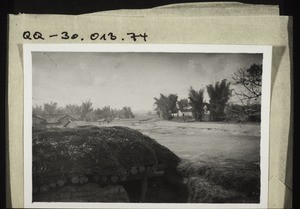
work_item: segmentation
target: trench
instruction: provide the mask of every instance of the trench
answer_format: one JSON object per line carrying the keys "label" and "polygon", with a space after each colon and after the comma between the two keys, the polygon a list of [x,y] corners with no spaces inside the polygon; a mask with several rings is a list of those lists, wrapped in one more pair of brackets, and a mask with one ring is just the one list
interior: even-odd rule
{"label": "trench", "polygon": [[141,180],[137,180],[123,183],[122,186],[123,185],[127,193],[129,198],[129,202],[136,203],[142,202],[147,203],[186,203],[187,201],[187,190],[184,185],[180,183],[176,184],[170,183],[167,177],[165,176],[159,176],[161,177],[149,178],[148,180],[147,185],[147,190],[146,192],[144,201],[141,201],[141,194],[142,182]]}

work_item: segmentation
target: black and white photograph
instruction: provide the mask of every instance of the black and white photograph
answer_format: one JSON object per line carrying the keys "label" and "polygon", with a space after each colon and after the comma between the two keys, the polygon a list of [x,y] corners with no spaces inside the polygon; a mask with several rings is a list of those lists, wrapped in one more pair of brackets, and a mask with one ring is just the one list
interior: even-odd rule
{"label": "black and white photograph", "polygon": [[210,45],[111,45],[63,44],[51,45],[24,45],[24,92],[25,96],[24,117],[24,157],[25,161],[24,184],[25,201],[29,207],[70,207],[74,206],[103,207],[127,207],[136,202],[135,207],[160,206],[166,202],[169,206],[227,208],[253,208],[267,205],[268,176],[269,118],[271,47],[266,46]]}

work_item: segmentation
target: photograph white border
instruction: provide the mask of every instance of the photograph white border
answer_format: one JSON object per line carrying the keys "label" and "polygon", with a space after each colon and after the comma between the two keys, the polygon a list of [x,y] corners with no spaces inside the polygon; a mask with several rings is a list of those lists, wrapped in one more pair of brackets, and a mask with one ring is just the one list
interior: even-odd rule
{"label": "photograph white border", "polygon": [[[268,208],[268,192],[269,148],[269,125],[270,103],[271,81],[272,46],[262,45],[214,45],[192,44],[103,44],[23,44],[24,82],[24,147],[24,208]],[[261,106],[261,122],[260,157],[261,179],[260,203],[235,204],[227,203],[214,203],[210,204],[198,203],[112,203],[84,203],[76,202],[64,203],[32,202],[32,52],[153,52],[176,53],[263,53],[262,95]]]}

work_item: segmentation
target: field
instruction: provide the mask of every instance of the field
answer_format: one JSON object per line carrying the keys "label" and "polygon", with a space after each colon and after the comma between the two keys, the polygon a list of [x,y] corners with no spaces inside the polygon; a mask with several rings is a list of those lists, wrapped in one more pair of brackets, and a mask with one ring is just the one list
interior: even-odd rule
{"label": "field", "polygon": [[180,157],[186,159],[196,159],[202,156],[229,158],[257,163],[260,161],[260,124],[235,124],[211,122],[176,122],[159,120],[158,118],[142,117],[141,116],[133,119],[116,120],[110,123],[105,123],[98,126],[126,126],[130,128],[135,129],[156,140],[161,144],[167,147]]}
{"label": "field", "polygon": [[260,190],[260,124],[240,124],[209,122],[183,122],[163,121],[156,117],[139,116],[133,119],[118,120],[105,124],[101,124],[101,126],[126,126],[138,130],[144,134],[149,136],[168,148],[181,158],[182,162],[178,169],[181,174],[187,178],[187,183],[189,192],[188,202],[259,202]]}
{"label": "field", "polygon": [[[181,122],[173,120],[169,121],[162,120],[156,116],[137,115],[135,118],[115,120],[109,123],[105,122],[89,122],[79,121],[71,122],[67,134],[74,135],[75,139],[79,141],[80,126],[90,126],[109,127],[120,126],[134,129],[150,137],[171,150],[181,159],[179,165],[176,164],[173,174],[169,172],[164,178],[158,178],[150,180],[148,191],[144,201],[149,202],[179,202],[202,203],[255,203],[259,202],[260,192],[260,124],[240,124],[208,122]],[[139,183],[135,185],[131,183],[123,185],[128,193],[130,202],[139,202]],[[118,128],[113,132],[116,141],[119,135],[124,135],[127,129]],[[135,158],[139,156],[149,156],[143,151],[136,150],[139,153],[127,153]],[[94,139],[87,133],[82,138],[88,145],[89,141],[93,144]],[[49,132],[49,139],[53,140],[50,135],[52,134],[62,136],[59,131],[64,129],[55,129]],[[103,141],[99,147],[105,147],[104,140],[110,140],[110,136],[106,139],[105,133],[98,135]],[[94,153],[102,154],[105,159],[112,159],[111,153],[103,153],[98,151]],[[136,131],[137,136],[131,131],[132,137],[142,138],[145,137]],[[120,152],[128,152],[128,149],[120,149]],[[42,141],[42,145],[47,147],[46,141]],[[63,143],[63,138],[59,138],[59,142]],[[109,128],[110,131],[116,128]],[[65,140],[69,140],[68,136]],[[72,147],[72,139],[70,142]],[[88,165],[84,163],[83,166]]]}

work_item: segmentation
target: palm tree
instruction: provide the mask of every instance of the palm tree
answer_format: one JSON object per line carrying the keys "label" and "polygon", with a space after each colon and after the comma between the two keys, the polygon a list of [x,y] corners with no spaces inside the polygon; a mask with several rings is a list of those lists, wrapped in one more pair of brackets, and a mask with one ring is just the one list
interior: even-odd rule
{"label": "palm tree", "polygon": [[84,119],[85,119],[87,114],[94,109],[92,107],[92,101],[91,103],[89,99],[88,101],[84,102],[82,102],[81,109],[81,118]]}
{"label": "palm tree", "polygon": [[189,95],[188,97],[190,102],[189,103],[192,108],[192,111],[195,119],[201,120],[203,113],[203,98],[204,90],[202,89],[198,90],[200,91],[195,91],[191,86],[189,90]]}
{"label": "palm tree", "polygon": [[50,103],[44,103],[44,110],[46,114],[52,115],[56,113],[58,108],[58,104],[55,102],[50,101],[52,102]]}
{"label": "palm tree", "polygon": [[32,114],[34,114],[38,115],[43,114],[43,110],[42,106],[36,105],[34,105],[36,106],[32,108]]}
{"label": "palm tree", "polygon": [[81,107],[79,105],[73,104],[67,104],[64,109],[64,112],[71,115],[76,116],[80,116],[81,114]]}
{"label": "palm tree", "polygon": [[180,111],[181,111],[185,110],[183,109],[189,106],[189,104],[188,99],[182,99],[178,101],[177,104]]}
{"label": "palm tree", "polygon": [[177,94],[170,94],[168,95],[169,105],[169,112],[172,113],[176,113],[178,111],[177,106],[177,102],[178,98]]}
{"label": "palm tree", "polygon": [[215,85],[213,85],[211,84],[207,86],[207,91],[209,95],[210,99],[210,104],[211,118],[214,120],[220,120],[224,119],[224,110],[227,103],[230,98],[232,91],[230,88],[230,83],[225,79],[224,79],[220,82],[216,82]]}
{"label": "palm tree", "polygon": [[176,103],[177,105],[177,100],[178,96],[175,94],[170,94],[167,96],[160,94],[160,98],[154,98],[155,102],[154,104],[156,105],[156,109],[155,109],[158,115],[164,119],[168,120],[171,119],[171,113],[173,113],[177,111],[177,108]]}

